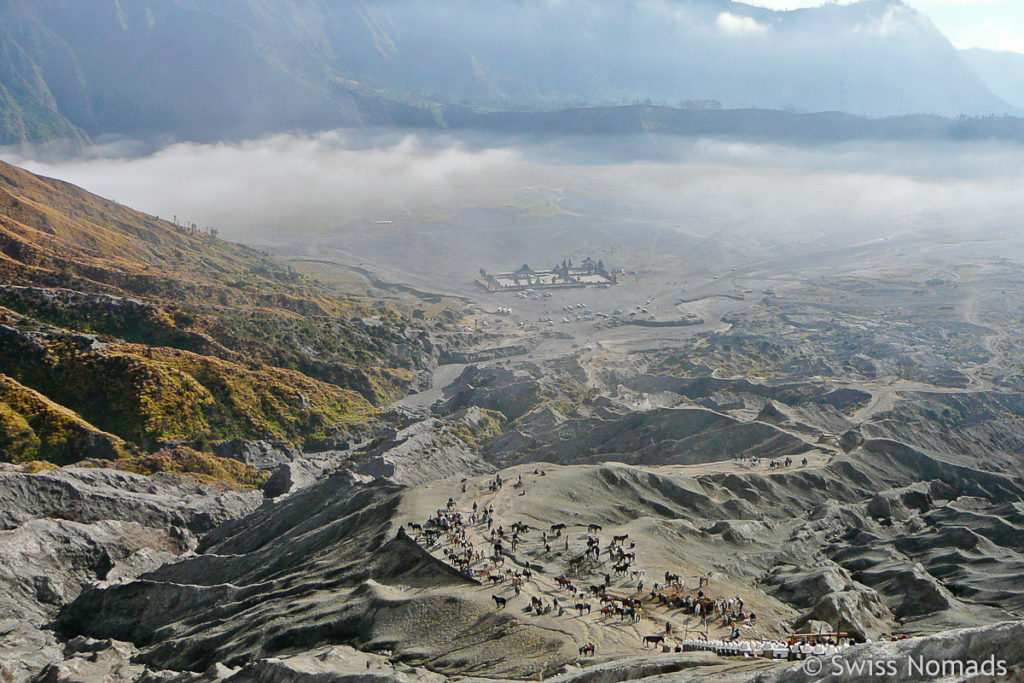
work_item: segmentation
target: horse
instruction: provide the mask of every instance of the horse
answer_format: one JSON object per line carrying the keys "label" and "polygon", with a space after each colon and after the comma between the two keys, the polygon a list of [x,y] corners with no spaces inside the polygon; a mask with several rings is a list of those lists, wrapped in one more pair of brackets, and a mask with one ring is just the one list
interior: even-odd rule
{"label": "horse", "polygon": [[614,535],[613,538],[613,543],[621,543],[628,539],[628,533],[626,534],[618,535]]}
{"label": "horse", "polygon": [[581,617],[584,611],[589,615],[591,611],[591,606],[589,602],[575,603],[575,608],[578,612]]}
{"label": "horse", "polygon": [[614,566],[614,570],[616,574],[625,574],[629,571],[630,565],[627,561],[626,563],[619,564]]}
{"label": "horse", "polygon": [[664,643],[664,635],[647,635],[643,637],[642,644],[646,648],[648,644],[655,647],[659,645]]}
{"label": "horse", "polygon": [[568,577],[564,576],[558,576],[554,578],[556,584],[561,587],[566,588],[572,585],[572,581]]}
{"label": "horse", "polygon": [[550,533],[554,533],[559,536],[561,535],[561,531],[567,528],[567,525],[564,523],[559,523],[551,525],[550,529]]}
{"label": "horse", "polygon": [[504,576],[499,574],[495,575],[490,575],[487,577],[494,585],[504,582]]}
{"label": "horse", "polygon": [[593,533],[602,531],[602,526],[597,524],[592,523],[588,525],[588,533]]}
{"label": "horse", "polygon": [[496,609],[505,608],[507,605],[507,598],[495,595],[491,595],[492,599],[494,600],[496,605]]}
{"label": "horse", "polygon": [[593,656],[596,650],[596,646],[594,643],[590,642],[579,648],[579,655],[582,656],[587,656],[585,655]]}

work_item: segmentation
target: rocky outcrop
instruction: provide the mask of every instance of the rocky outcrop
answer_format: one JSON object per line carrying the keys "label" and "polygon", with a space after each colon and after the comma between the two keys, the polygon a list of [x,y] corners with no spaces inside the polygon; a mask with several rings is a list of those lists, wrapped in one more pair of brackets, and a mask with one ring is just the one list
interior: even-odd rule
{"label": "rocky outcrop", "polygon": [[150,477],[100,468],[69,468],[36,473],[0,471],[0,609],[7,618],[0,626],[0,676],[9,681],[37,680],[51,682],[130,680],[140,674],[143,668],[128,664],[132,649],[119,646],[61,651],[53,634],[44,628],[64,605],[75,600],[85,588],[122,582],[176,560],[196,546],[197,536],[226,521],[255,510],[264,500],[260,491],[232,489],[222,484],[202,484],[190,476],[161,474]]}
{"label": "rocky outcrop", "polygon": [[934,505],[929,485],[923,482],[919,482],[911,485],[879,493],[868,502],[866,512],[873,517],[889,521],[906,521],[915,514],[928,512]]}
{"label": "rocky outcrop", "polygon": [[791,627],[797,632],[804,632],[811,622],[825,622],[835,629],[848,633],[858,641],[874,639],[892,630],[892,615],[876,591],[863,586],[859,586],[848,590],[830,592],[817,601],[813,607],[794,622]]}
{"label": "rocky outcrop", "polygon": [[434,479],[457,475],[462,476],[493,471],[493,467],[486,462],[455,434],[450,424],[434,418],[429,418],[401,430],[388,432],[380,443],[361,456],[361,462],[354,468],[356,472],[375,477],[383,477],[400,484],[413,485]]}
{"label": "rocky outcrop", "polygon": [[189,476],[163,473],[146,476],[110,469],[69,467],[34,474],[22,472],[0,472],[0,529],[12,529],[32,519],[46,517],[88,523],[109,520],[136,522],[146,527],[165,529],[178,528],[193,534],[205,533],[224,521],[244,515],[261,505],[263,497],[258,491],[234,489],[220,483],[204,484]]}
{"label": "rocky outcrop", "polygon": [[283,463],[276,466],[262,488],[265,495],[269,498],[275,498],[292,493],[315,483],[323,474],[323,469],[307,459],[301,458]]}
{"label": "rocky outcrop", "polygon": [[445,389],[445,399],[439,408],[445,413],[451,413],[463,408],[473,406],[484,408],[502,413],[508,420],[514,420],[525,414],[538,405],[542,397],[541,384],[533,374],[523,369],[511,369],[494,367],[482,368],[472,365],[466,368],[455,382]]}
{"label": "rocky outcrop", "polygon": [[107,639],[100,640],[78,637],[70,640],[63,646],[62,659],[49,664],[32,679],[33,683],[87,683],[113,681],[135,681],[145,674],[145,667],[131,662],[131,658],[138,652],[131,644]]}
{"label": "rocky outcrop", "polygon": [[10,683],[22,683],[30,680],[48,665],[62,659],[62,648],[52,631],[38,629],[24,620],[4,618],[0,620],[0,679]]}
{"label": "rocky outcrop", "polygon": [[84,585],[130,577],[173,560],[187,549],[185,539],[171,530],[157,529],[119,520],[107,520],[86,524],[66,520],[34,519],[13,530],[0,533],[0,604],[7,616],[27,620],[39,626],[53,617],[61,606],[77,597]]}
{"label": "rocky outcrop", "polygon": [[802,632],[810,628],[813,622],[823,622],[830,625],[830,630],[841,629],[859,640],[874,639],[893,630],[894,618],[878,592],[856,581],[841,567],[833,565],[807,569],[791,566],[781,566],[774,569],[762,582],[770,594],[805,611],[791,626],[795,631]]}
{"label": "rocky outcrop", "polygon": [[300,451],[289,443],[278,443],[272,444],[265,441],[250,441],[242,439],[234,439],[211,444],[211,449],[216,456],[234,459],[258,469],[271,470],[282,464],[292,461],[301,456]]}

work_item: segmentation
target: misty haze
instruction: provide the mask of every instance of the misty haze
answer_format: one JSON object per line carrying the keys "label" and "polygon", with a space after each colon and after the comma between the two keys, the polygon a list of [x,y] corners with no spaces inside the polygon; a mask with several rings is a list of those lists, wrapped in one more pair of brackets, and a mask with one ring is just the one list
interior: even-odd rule
{"label": "misty haze", "polygon": [[0,678],[21,682],[528,681],[1003,681],[1024,677],[1024,95],[1024,12],[1009,1],[545,0],[428,3],[417,0],[11,1],[0,4],[0,600]]}

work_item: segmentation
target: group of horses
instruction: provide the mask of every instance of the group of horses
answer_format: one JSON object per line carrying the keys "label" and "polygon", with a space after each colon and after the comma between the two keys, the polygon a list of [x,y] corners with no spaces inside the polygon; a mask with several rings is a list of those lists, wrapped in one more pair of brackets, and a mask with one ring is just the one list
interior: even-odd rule
{"label": "group of horses", "polygon": [[569,577],[562,575],[555,578],[556,585],[570,592],[577,601],[574,605],[580,616],[584,613],[590,614],[592,609],[591,605],[587,598],[593,597],[598,599],[601,605],[600,613],[605,617],[616,615],[620,617],[620,621],[628,619],[635,624],[641,620],[642,608],[641,599],[613,595],[607,591],[610,582],[588,586],[586,591],[578,590]]}
{"label": "group of horses", "polygon": [[[615,534],[603,549],[598,534],[603,530],[600,524],[587,524],[586,551],[568,559],[566,572],[553,578],[556,586],[567,591],[571,598],[563,605],[556,596],[550,604],[537,596],[531,596],[530,610],[539,615],[553,612],[560,617],[568,607],[581,616],[592,613],[591,599],[598,599],[602,619],[618,616],[620,621],[640,623],[644,612],[642,603],[645,570],[636,568],[636,543],[629,543],[629,534]],[[528,563],[521,569],[503,568],[507,554],[502,542],[511,540],[513,554],[520,537],[531,531],[531,527],[522,521],[513,523],[508,530],[492,527],[493,517],[485,517],[490,534],[483,534],[493,547],[493,555],[475,548],[467,533],[468,529],[460,514],[454,511],[455,501],[450,498],[445,510],[439,510],[423,524],[407,523],[408,529],[418,532],[417,540],[424,540],[432,551],[446,542],[443,552],[445,560],[467,575],[480,581],[490,581],[495,587],[508,581],[512,584],[516,597],[520,595],[525,582],[533,577]],[[697,591],[684,592],[684,582],[679,574],[666,571],[663,584],[655,581],[650,592],[650,600],[668,607],[688,610],[705,622],[716,614],[725,615],[738,606],[742,616],[742,600],[736,598],[715,600],[702,591],[710,577],[701,575]],[[613,576],[598,569],[606,566],[602,558],[605,551],[615,578],[630,575],[634,581],[640,579],[637,589],[638,597],[613,595],[610,591]],[[555,523],[543,532],[541,542],[546,552],[550,551],[549,538],[562,536],[568,529],[567,523]],[[581,589],[574,583],[585,572],[599,571],[604,582]],[[642,635],[642,647],[664,645],[665,634]],[[496,609],[506,608],[510,598],[492,593]],[[595,643],[588,643],[579,648],[580,656],[594,655]],[[492,490],[501,488],[503,481],[498,476],[491,482]],[[476,505],[469,522],[476,522]],[[482,561],[485,565],[474,570],[473,565]],[[666,634],[671,632],[667,623]]]}
{"label": "group of horses", "polygon": [[[636,544],[631,544],[629,552],[624,549],[623,545],[628,538],[628,534],[614,535],[606,549],[610,558],[617,563],[612,568],[617,575],[623,575],[629,572],[632,565],[636,558],[634,550]],[[582,570],[584,564],[588,559],[600,563],[601,550],[600,545],[600,538],[589,534],[602,529],[600,525],[592,524],[588,526],[587,549],[583,553],[572,558],[568,562],[568,571],[577,576]],[[560,524],[552,527],[558,526],[564,529],[566,525]]]}
{"label": "group of horses", "polygon": [[[788,456],[781,460],[771,460],[769,463],[769,468],[773,470],[791,467],[794,461],[791,456]],[[807,467],[808,463],[807,457],[803,457],[801,463],[802,467]]]}

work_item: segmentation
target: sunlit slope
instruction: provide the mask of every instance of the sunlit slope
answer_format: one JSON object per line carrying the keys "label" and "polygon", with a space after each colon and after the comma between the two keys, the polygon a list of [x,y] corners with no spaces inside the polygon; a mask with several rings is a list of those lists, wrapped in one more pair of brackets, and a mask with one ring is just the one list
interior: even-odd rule
{"label": "sunlit slope", "polygon": [[[103,454],[76,441],[48,442],[50,430],[34,431],[39,444],[3,454],[7,459],[39,457],[65,463],[87,457],[111,457],[119,448],[146,452],[182,442],[202,449],[211,440],[236,437],[286,440],[302,446],[309,439],[330,439],[373,414],[375,405],[407,391],[415,383],[417,370],[431,361],[422,341],[400,312],[379,302],[348,298],[300,276],[257,251],[120,206],[68,184],[0,163],[0,371],[11,383],[69,411],[77,428],[117,437],[125,442]],[[20,430],[31,445],[36,442],[24,429],[39,421],[24,399],[4,401],[4,431]]]}

